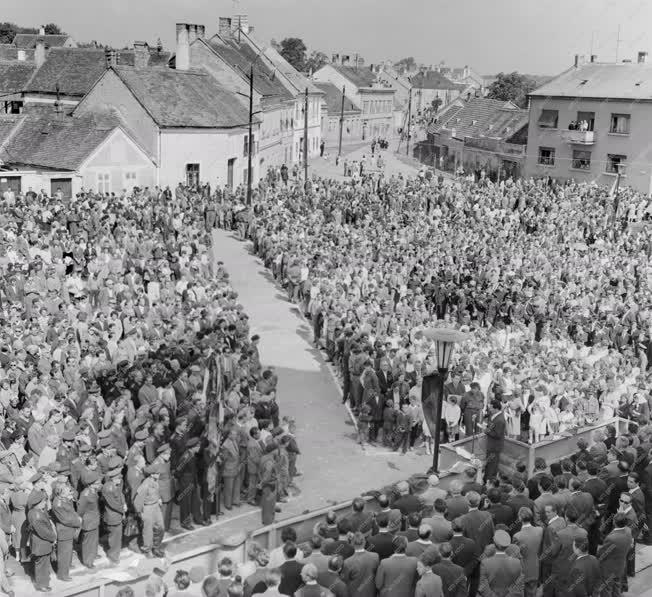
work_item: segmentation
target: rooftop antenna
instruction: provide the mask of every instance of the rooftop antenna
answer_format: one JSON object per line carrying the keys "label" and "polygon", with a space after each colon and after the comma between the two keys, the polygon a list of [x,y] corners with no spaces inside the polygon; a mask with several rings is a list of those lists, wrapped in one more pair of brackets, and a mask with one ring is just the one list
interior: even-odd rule
{"label": "rooftop antenna", "polygon": [[616,54],[615,59],[616,63],[618,62],[619,52],[619,48],[621,40],[620,33],[621,28],[619,24],[618,27],[617,33],[616,48]]}

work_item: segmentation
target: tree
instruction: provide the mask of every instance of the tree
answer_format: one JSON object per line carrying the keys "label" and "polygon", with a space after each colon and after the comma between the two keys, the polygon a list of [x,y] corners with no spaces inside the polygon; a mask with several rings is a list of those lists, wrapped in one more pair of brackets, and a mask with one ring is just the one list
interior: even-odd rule
{"label": "tree", "polygon": [[52,35],[60,35],[64,34],[64,33],[58,25],[54,23],[49,23],[44,27],[45,33],[45,34]]}
{"label": "tree", "polygon": [[407,57],[395,62],[394,66],[398,69],[404,69],[407,71],[411,71],[415,69],[417,65],[414,57]]}
{"label": "tree", "polygon": [[300,71],[304,70],[306,61],[306,55],[307,47],[301,38],[285,38],[280,43],[280,53],[284,59],[288,61],[294,68]]}
{"label": "tree", "polygon": [[2,22],[0,25],[0,43],[5,44],[10,44],[13,42],[14,38],[17,33],[38,33],[38,29],[32,28],[20,27],[14,23],[8,22]]}
{"label": "tree", "polygon": [[321,68],[324,64],[328,63],[328,59],[327,55],[320,51],[313,50],[308,58],[305,63],[304,67],[306,71],[314,72]]}
{"label": "tree", "polygon": [[511,101],[520,107],[525,107],[527,104],[527,95],[535,89],[537,85],[535,80],[528,76],[517,72],[505,73],[500,72],[497,76],[496,79],[489,87],[487,97],[491,99],[496,99],[506,101]]}

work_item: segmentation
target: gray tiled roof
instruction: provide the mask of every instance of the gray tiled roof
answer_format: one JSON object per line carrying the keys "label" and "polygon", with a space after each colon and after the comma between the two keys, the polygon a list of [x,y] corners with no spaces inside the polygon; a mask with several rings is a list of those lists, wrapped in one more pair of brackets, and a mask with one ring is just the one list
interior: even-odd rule
{"label": "gray tiled roof", "polygon": [[337,65],[331,65],[331,67],[358,87],[371,87],[376,80],[376,76],[370,68],[360,67],[353,67]]}
{"label": "gray tiled roof", "polygon": [[43,41],[46,47],[54,48],[63,46],[70,36],[66,34],[59,35],[49,34],[44,35],[19,33],[14,36],[13,45],[20,49],[35,49],[36,43],[39,39]]}
{"label": "gray tiled roof", "polygon": [[508,138],[529,121],[529,114],[527,110],[522,110],[509,102],[484,98],[475,98],[465,103],[463,107],[446,111],[439,117],[439,121],[428,129],[428,133],[437,133],[444,129],[451,131],[455,130],[455,137],[459,139],[470,137],[484,136],[494,138]]}
{"label": "gray tiled roof", "polygon": [[55,170],[75,171],[104,140],[111,134],[115,127],[98,125],[93,118],[73,118],[64,116],[43,118],[23,116],[15,121],[17,128],[7,143],[0,145],[0,159],[6,163],[19,166],[35,166]]}
{"label": "gray tiled roof", "polygon": [[437,71],[426,71],[428,72],[415,74],[410,80],[413,87],[417,89],[454,90],[459,89],[460,85],[455,83]]}
{"label": "gray tiled roof", "polygon": [[[19,48],[18,48],[12,44],[0,44],[0,60],[18,60],[18,54]],[[30,61],[34,60],[34,49],[24,49],[25,55],[25,60]]]}
{"label": "gray tiled roof", "polygon": [[531,96],[547,96],[580,98],[584,97],[639,100],[644,99],[648,100],[652,99],[652,63],[588,63],[567,70],[532,92]]}
{"label": "gray tiled roof", "polygon": [[160,127],[232,128],[242,126],[248,123],[248,111],[237,95],[224,89],[210,76],[202,71],[181,71],[170,69],[135,69],[118,66],[115,71],[137,99]]}
{"label": "gray tiled roof", "polygon": [[22,61],[10,61],[8,62],[0,61],[0,100],[2,95],[21,92],[36,70],[35,64]]}
{"label": "gray tiled roof", "polygon": [[[342,94],[341,90],[331,83],[325,82],[317,82],[316,85],[320,90],[324,92],[324,100],[326,103],[329,115],[340,114],[342,106]],[[353,112],[357,113],[361,113],[361,110],[347,98],[345,98],[344,105],[344,112],[349,113]]]}

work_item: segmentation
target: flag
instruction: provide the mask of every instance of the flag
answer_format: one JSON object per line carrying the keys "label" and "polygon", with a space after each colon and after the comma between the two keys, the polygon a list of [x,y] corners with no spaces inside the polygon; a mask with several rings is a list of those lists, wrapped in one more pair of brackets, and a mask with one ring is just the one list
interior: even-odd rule
{"label": "flag", "polygon": [[437,437],[437,435],[441,430],[441,423],[443,396],[440,391],[440,375],[437,371],[423,377],[421,395],[424,418],[433,438]]}
{"label": "flag", "polygon": [[224,416],[223,399],[224,399],[223,374],[221,363],[221,354],[211,354],[208,358],[205,372],[203,393],[206,398],[207,420],[208,421],[207,430],[208,447],[205,456],[207,460],[207,487],[210,497],[214,496],[218,485],[218,474],[217,459],[221,443],[221,428]]}

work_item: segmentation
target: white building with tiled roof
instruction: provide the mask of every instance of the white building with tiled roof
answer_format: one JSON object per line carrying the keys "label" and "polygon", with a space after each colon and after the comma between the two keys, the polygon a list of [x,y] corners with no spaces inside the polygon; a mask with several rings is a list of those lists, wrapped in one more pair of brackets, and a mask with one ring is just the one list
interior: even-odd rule
{"label": "white building with tiled roof", "polygon": [[[209,182],[213,188],[217,184],[234,188],[246,181],[247,158],[244,149],[247,145],[248,127],[248,111],[235,93],[228,91],[204,71],[185,71],[166,68],[144,68],[115,66],[107,69],[74,111],[75,116],[98,112],[114,112],[156,163],[156,184],[173,188],[182,180],[190,185]],[[253,130],[258,134],[260,124],[257,119]]]}
{"label": "white building with tiled roof", "polygon": [[529,176],[539,177],[549,175],[554,178],[593,181],[599,184],[613,185],[620,172],[621,184],[649,194],[652,190],[652,147],[650,141],[650,132],[652,125],[652,64],[647,62],[647,52],[639,52],[638,60],[618,63],[599,63],[594,56],[589,63],[577,57],[573,66],[530,94],[530,115],[525,173]]}

